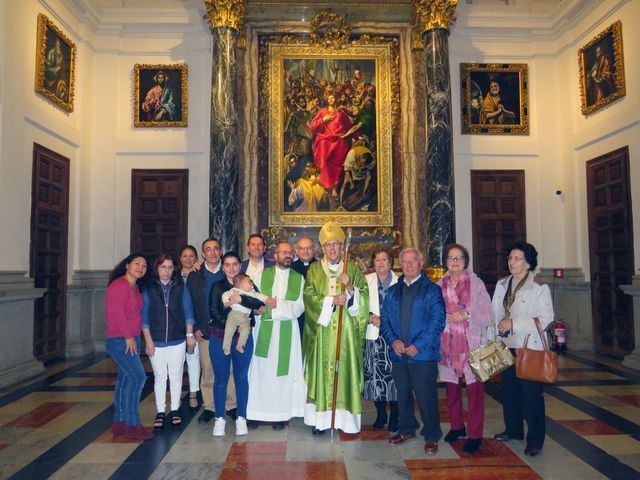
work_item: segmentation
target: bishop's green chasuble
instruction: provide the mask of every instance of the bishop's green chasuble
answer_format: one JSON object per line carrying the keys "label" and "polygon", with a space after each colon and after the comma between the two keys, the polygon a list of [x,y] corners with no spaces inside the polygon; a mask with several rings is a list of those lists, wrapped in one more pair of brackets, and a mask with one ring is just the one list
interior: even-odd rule
{"label": "bishop's green chasuble", "polygon": [[[307,402],[315,405],[317,412],[331,410],[332,406],[339,307],[336,305],[329,324],[326,328],[317,323],[325,296],[329,295],[329,286],[331,282],[320,261],[312,264],[308,270],[304,292],[305,322],[303,341],[303,356],[305,363],[304,375],[307,386]],[[347,267],[347,272],[353,285],[359,289],[359,314],[356,318],[351,316],[346,305],[343,310],[341,348],[338,381],[337,409],[343,409],[357,415],[362,412],[363,370],[363,362],[365,334],[369,316],[369,297],[367,281],[355,263],[349,260]],[[339,266],[337,282],[339,286],[339,277],[342,272],[342,265]]]}

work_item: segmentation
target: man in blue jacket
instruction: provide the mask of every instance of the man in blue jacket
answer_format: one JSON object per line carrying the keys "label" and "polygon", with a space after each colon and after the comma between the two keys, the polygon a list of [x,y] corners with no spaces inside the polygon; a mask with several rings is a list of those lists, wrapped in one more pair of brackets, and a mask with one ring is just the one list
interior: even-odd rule
{"label": "man in blue jacket", "polygon": [[414,414],[413,393],[417,401],[424,426],[421,431],[425,441],[425,451],[432,456],[438,449],[438,441],[442,435],[440,424],[437,388],[437,363],[440,359],[440,337],[445,325],[446,314],[445,305],[440,288],[428,279],[422,271],[423,261],[422,254],[414,247],[402,249],[399,256],[403,274],[395,285],[389,288],[381,313],[381,332],[388,345],[393,346],[389,356],[393,363],[392,374],[397,386],[399,410],[398,432],[388,440],[393,444],[400,444],[415,436],[415,432],[419,425]]}

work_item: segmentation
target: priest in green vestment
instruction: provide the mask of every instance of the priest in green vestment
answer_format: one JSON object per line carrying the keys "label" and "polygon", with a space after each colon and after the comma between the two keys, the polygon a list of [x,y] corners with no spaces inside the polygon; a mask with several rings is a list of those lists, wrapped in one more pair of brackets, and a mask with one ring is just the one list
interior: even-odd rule
{"label": "priest in green vestment", "polygon": [[[361,425],[364,341],[369,314],[368,286],[365,278],[355,262],[348,261],[345,274],[343,260],[344,232],[337,223],[330,221],[323,226],[318,236],[324,253],[323,259],[312,264],[308,270],[303,297],[306,317],[303,341],[304,374],[307,387],[307,397],[304,420],[305,424],[313,426],[313,434],[320,434],[331,426],[334,379],[339,315],[340,307],[343,307],[341,342],[335,422],[335,427],[346,433],[359,433]],[[343,284],[345,293],[341,293]]]}

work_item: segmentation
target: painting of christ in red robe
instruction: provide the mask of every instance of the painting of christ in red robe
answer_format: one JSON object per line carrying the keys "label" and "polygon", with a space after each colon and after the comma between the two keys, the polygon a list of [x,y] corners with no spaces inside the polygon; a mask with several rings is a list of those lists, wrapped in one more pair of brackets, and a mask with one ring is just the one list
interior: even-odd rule
{"label": "painting of christ in red robe", "polygon": [[[334,212],[378,211],[378,202],[376,130],[376,63],[374,59],[300,59],[284,59],[285,78],[283,104],[285,116],[283,126],[286,176],[282,198],[290,198],[291,186],[300,178],[308,165],[314,165],[319,171],[317,181],[324,190],[329,201],[322,204],[317,211]],[[346,159],[354,156],[354,147],[362,148],[364,144],[373,161],[364,178],[350,173],[351,164]],[[284,203],[283,211],[293,211],[295,206]]]}

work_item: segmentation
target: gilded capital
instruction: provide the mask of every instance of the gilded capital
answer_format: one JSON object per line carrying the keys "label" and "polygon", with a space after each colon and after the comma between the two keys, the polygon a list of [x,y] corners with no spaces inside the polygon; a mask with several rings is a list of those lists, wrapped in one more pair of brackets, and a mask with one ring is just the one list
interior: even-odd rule
{"label": "gilded capital", "polygon": [[240,32],[244,31],[246,19],[246,0],[204,0],[205,6],[207,10],[205,17],[209,22],[210,29],[222,27],[226,27],[234,29]]}
{"label": "gilded capital", "polygon": [[414,6],[413,19],[414,27],[421,36],[423,32],[439,28],[449,29],[455,20],[454,15],[458,0],[415,0]]}

